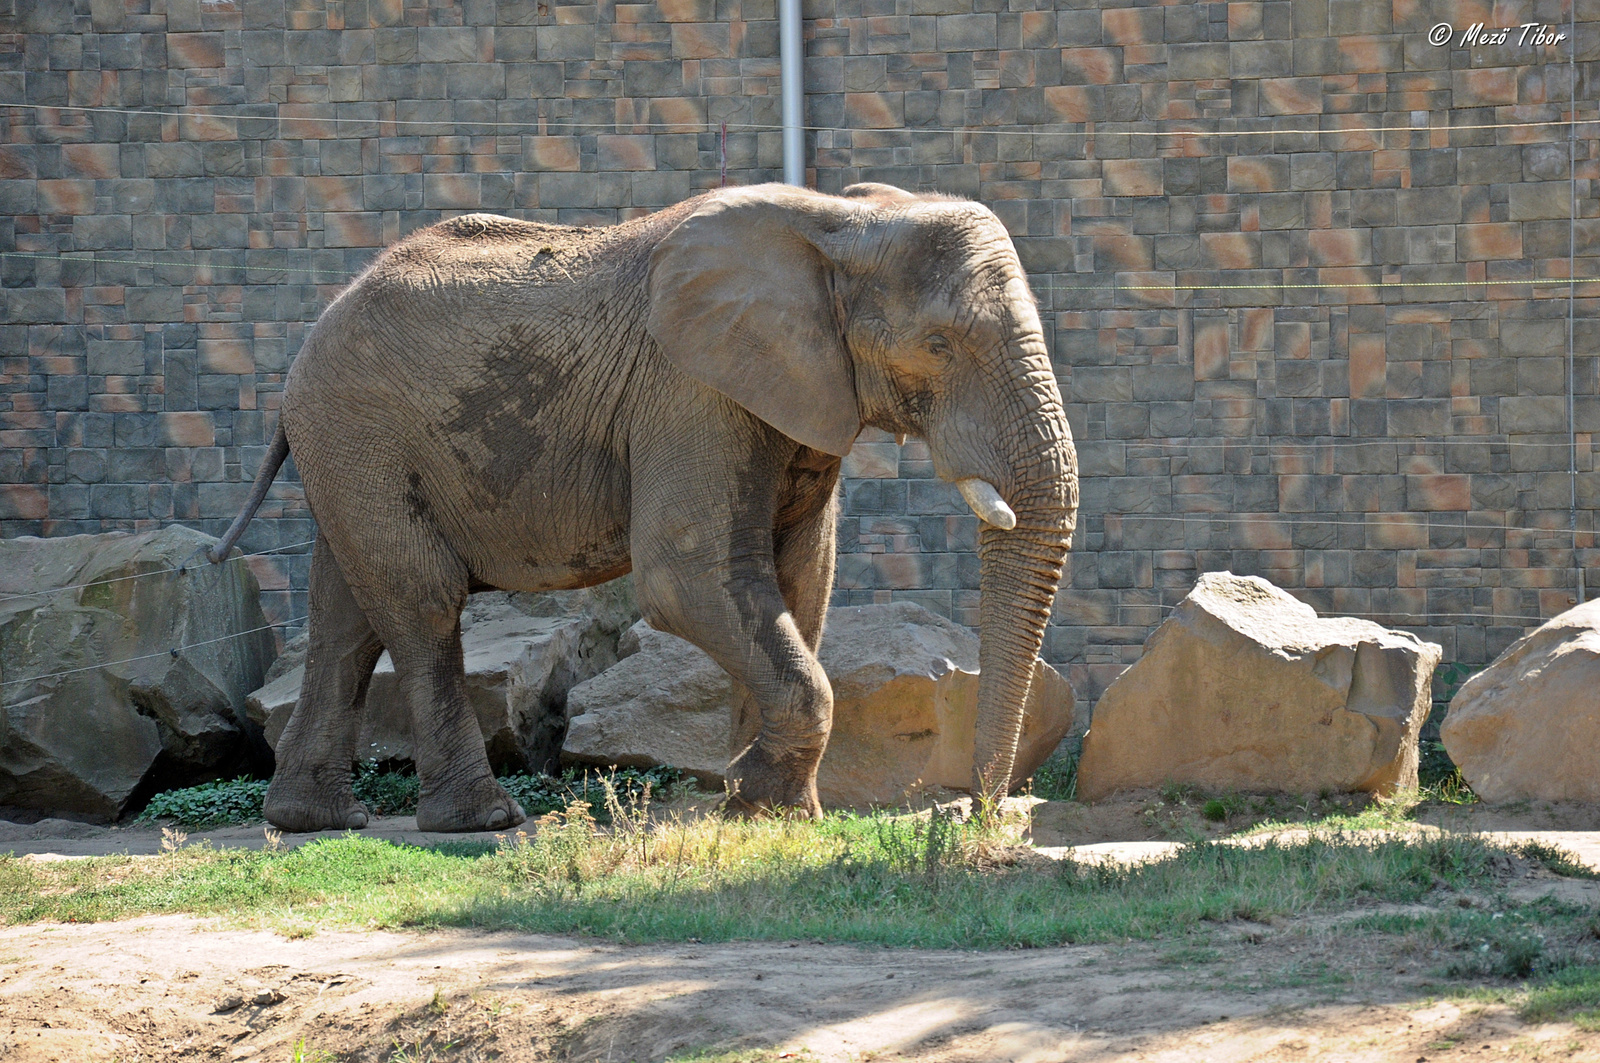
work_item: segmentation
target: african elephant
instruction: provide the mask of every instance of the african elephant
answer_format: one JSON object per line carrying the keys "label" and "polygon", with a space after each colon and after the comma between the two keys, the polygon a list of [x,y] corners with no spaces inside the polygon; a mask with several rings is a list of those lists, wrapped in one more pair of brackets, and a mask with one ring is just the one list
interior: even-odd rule
{"label": "african elephant", "polygon": [[695,642],[745,687],[728,774],[733,811],[787,808],[820,814],[814,776],[830,732],[833,694],[815,656],[833,580],[840,462],[864,424],[926,439],[938,477],[954,483],[981,518],[981,672],[974,791],[993,798],[1008,788],[1027,688],[1075,524],[1076,458],[1034,300],[1011,240],[994,214],[977,203],[865,184],[836,197],[776,184],[714,191],[645,217],[606,227],[566,227],[474,213],[425,228],[392,245],[321,315],[287,377],[278,432],[246,506],[213,555],[224,557],[292,449],[318,529],[310,578],[310,645],[303,691],[281,739],[265,815],[288,831],[365,826],[350,780],[359,710],[375,661],[387,647],[414,715],[423,830],[504,829],[525,815],[494,779],[465,697],[459,617],[469,591],[578,588],[634,572],[640,607],[652,625]]}

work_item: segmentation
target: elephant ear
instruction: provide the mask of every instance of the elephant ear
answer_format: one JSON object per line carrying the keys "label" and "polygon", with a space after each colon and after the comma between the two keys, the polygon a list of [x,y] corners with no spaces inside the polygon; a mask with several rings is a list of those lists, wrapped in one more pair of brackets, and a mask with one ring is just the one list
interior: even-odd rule
{"label": "elephant ear", "polygon": [[836,311],[832,279],[837,263],[828,249],[859,206],[780,184],[730,190],[711,198],[674,229],[655,249],[650,260],[648,331],[668,359],[683,372],[734,400],[761,420],[808,447],[841,456],[847,453],[861,426],[852,366]]}

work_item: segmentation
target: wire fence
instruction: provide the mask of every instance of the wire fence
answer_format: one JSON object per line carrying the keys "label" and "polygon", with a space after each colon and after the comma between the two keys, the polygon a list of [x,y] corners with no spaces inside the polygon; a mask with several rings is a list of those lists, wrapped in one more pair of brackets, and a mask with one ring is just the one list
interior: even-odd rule
{"label": "wire fence", "polygon": [[[1600,117],[1578,117],[1575,100],[1551,103],[1569,108],[1564,118],[1486,123],[1469,112],[1445,112],[1448,122],[1389,124],[1378,114],[1324,115],[1314,127],[1283,117],[1170,119],[1164,129],[1150,129],[1151,122],[1120,124],[1113,122],[1050,123],[1019,128],[983,125],[954,127],[918,126],[887,129],[808,125],[807,132],[883,136],[1018,137],[1077,138],[1084,154],[1098,138],[1193,140],[1211,138],[1248,142],[1251,137],[1386,137],[1390,135],[1549,130],[1573,141],[1580,126],[1600,133]],[[102,114],[175,120],[198,119],[272,125],[250,127],[251,139],[292,138],[294,128],[352,127],[401,130],[444,129],[467,136],[478,130],[536,136],[583,134],[689,134],[778,132],[781,125],[750,122],[580,122],[554,115],[512,120],[450,120],[314,113],[285,114],[281,104],[272,115],[197,108],[170,109],[7,103],[0,112],[25,112],[41,117]],[[1127,279],[1173,273],[1173,283],[1125,283],[1116,277],[1098,284],[1035,284],[1035,291],[1115,295],[1125,292],[1264,292],[1383,290],[1521,290],[1532,301],[1600,297],[1600,277],[1576,277],[1576,242],[1574,238],[1566,277],[1488,277],[1488,269],[1508,262],[1484,262],[1480,279],[1409,280],[1370,276],[1370,272],[1397,269],[1380,265],[1332,267],[1351,278],[1331,283],[1252,279],[1247,283],[1176,283],[1185,274],[1259,274],[1263,269],[1120,270]],[[1466,512],[1419,513],[1369,512],[1360,519],[1282,514],[1241,515],[1205,512],[1105,514],[1104,520],[1277,526],[1287,528],[1408,526],[1457,532],[1521,532],[1569,537],[1575,551],[1580,533],[1575,504],[1568,528],[1472,520]],[[1565,438],[1547,443],[1491,438],[1300,439],[1251,437],[1212,443],[1112,440],[1090,441],[1097,448],[1119,446],[1144,458],[1154,449],[1179,457],[1196,451],[1289,448],[1313,454],[1353,448],[1392,447],[1403,450],[1460,448],[1548,448],[1576,445]],[[356,274],[347,269],[209,261],[193,251],[152,251],[140,259],[119,252],[0,250],[0,258],[156,269],[186,268],[222,273],[292,275],[316,278],[312,283],[344,284]],[[1488,612],[1342,614],[1402,623],[1444,621],[1542,623],[1546,617]],[[6,687],[144,660],[305,621],[298,617],[251,630],[136,657],[4,682]],[[0,594],[0,601],[55,594],[101,584],[188,571],[188,565],[32,592]],[[379,249],[247,248],[248,255],[373,252]],[[228,560],[284,554],[315,542],[309,540]],[[156,255],[183,255],[182,259],[161,261]],[[1196,128],[1230,123],[1236,128]],[[1283,268],[1291,276],[1305,267]],[[1255,121],[1263,128],[1238,128]],[[1128,603],[1123,609],[1151,608]]]}
{"label": "wire fence", "polygon": [[[918,125],[890,128],[817,125],[804,125],[806,133],[916,134],[1030,136],[1120,136],[1134,138],[1185,137],[1242,137],[1285,134],[1320,136],[1396,133],[1427,133],[1549,128],[1567,130],[1574,125],[1600,125],[1600,118],[1579,118],[1574,110],[1566,118],[1505,122],[1462,121],[1445,124],[1367,124],[1362,119],[1381,116],[1359,113],[1318,116],[1339,123],[1331,127],[1283,127],[1282,116],[1240,117],[1230,116],[1155,120],[1181,126],[1162,130],[1145,129],[1152,121],[1124,124],[1141,128],[1116,128],[1116,121],[1040,123],[1017,129],[986,125],[940,126]],[[0,104],[0,110],[20,110],[38,113],[60,112],[298,124],[450,128],[455,134],[477,128],[540,136],[553,135],[549,126],[601,134],[714,134],[724,127],[729,132],[782,132],[783,126],[777,123],[694,121],[643,122],[621,119],[603,123],[571,121],[560,116],[541,115],[533,119],[402,119],[397,117],[320,114],[283,114],[283,107],[393,107],[396,101],[362,101],[345,104],[243,104],[278,109],[275,114],[254,114],[184,107],[178,110],[158,108],[124,108],[86,105],[9,103]],[[1194,129],[1188,127],[1210,122],[1247,122],[1251,121],[1276,122],[1280,127],[1262,129]],[[1558,107],[1573,101],[1557,100],[1548,105]]]}
{"label": "wire fence", "polygon": [[[186,574],[193,568],[200,571],[210,570],[213,566],[208,561],[201,565],[184,564],[174,567],[97,580],[30,591],[0,593],[0,601],[12,600],[29,597],[48,596],[68,591],[173,573]],[[234,555],[222,560],[218,565],[259,557],[281,555],[295,549],[314,545],[314,539],[254,553]]]}
{"label": "wire fence", "polygon": [[190,643],[164,650],[129,657],[117,660],[0,682],[0,689],[50,680],[70,675],[120,666],[126,664],[163,657],[178,658],[183,651],[214,644],[283,627],[288,627],[307,621],[307,615],[288,620],[276,622],[222,636]]}

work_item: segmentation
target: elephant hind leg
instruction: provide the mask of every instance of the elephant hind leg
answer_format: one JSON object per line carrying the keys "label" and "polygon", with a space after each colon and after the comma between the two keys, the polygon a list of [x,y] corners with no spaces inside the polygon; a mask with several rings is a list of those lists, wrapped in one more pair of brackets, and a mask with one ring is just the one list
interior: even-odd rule
{"label": "elephant hind leg", "polygon": [[352,792],[351,776],[361,712],[373,670],[384,647],[353,596],[325,538],[319,535],[314,546],[310,588],[309,644],[300,696],[276,748],[277,767],[265,801],[265,817],[279,828],[297,832],[330,829],[360,829],[367,825],[367,811]]}
{"label": "elephant hind leg", "polygon": [[470,576],[463,562],[428,523],[378,519],[388,532],[383,550],[362,551],[356,583],[370,619],[394,662],[398,684],[412,714],[415,763],[421,785],[417,816],[419,830],[453,832],[506,829],[523,821],[526,814],[495,779],[488,760],[482,731],[467,698],[459,618],[468,594]]}

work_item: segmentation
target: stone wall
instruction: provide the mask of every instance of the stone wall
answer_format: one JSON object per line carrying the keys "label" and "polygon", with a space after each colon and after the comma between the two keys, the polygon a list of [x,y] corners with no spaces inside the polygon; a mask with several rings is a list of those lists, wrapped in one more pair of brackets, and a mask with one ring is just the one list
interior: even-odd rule
{"label": "stone wall", "polygon": [[[1035,282],[1084,465],[1082,529],[1045,649],[1089,698],[1138,653],[1144,636],[1205,569],[1261,574],[1318,606],[1411,627],[1444,644],[1446,661],[1480,662],[1576,596],[1575,566],[1596,564],[1598,283],[1576,287],[1573,439],[1568,440],[1567,286],[1524,282],[1566,278],[1571,235],[1578,277],[1600,276],[1596,77],[1600,5],[1579,0],[1576,67],[1571,42],[1456,45],[1468,27],[1566,22],[1559,2],[1306,0],[1130,6],[1113,0],[809,0],[806,15],[810,179],[826,191],[866,178],[980,198],[1008,224]],[[380,247],[419,225],[478,208],[571,224],[615,222],[713,187],[779,177],[777,34],[773,0],[563,3],[558,0],[0,0],[0,481],[4,534],[64,534],[178,521],[218,533],[237,509],[269,436],[285,370],[318,311]],[[976,616],[975,520],[931,471],[925,448],[869,433],[849,460],[837,601],[911,598],[971,624]],[[244,540],[249,551],[288,547],[313,535],[298,485],[285,477]],[[254,559],[277,618],[304,614],[305,557]],[[1576,221],[1566,138],[1577,77]],[[1449,46],[1426,41],[1439,21],[1455,24]]]}

